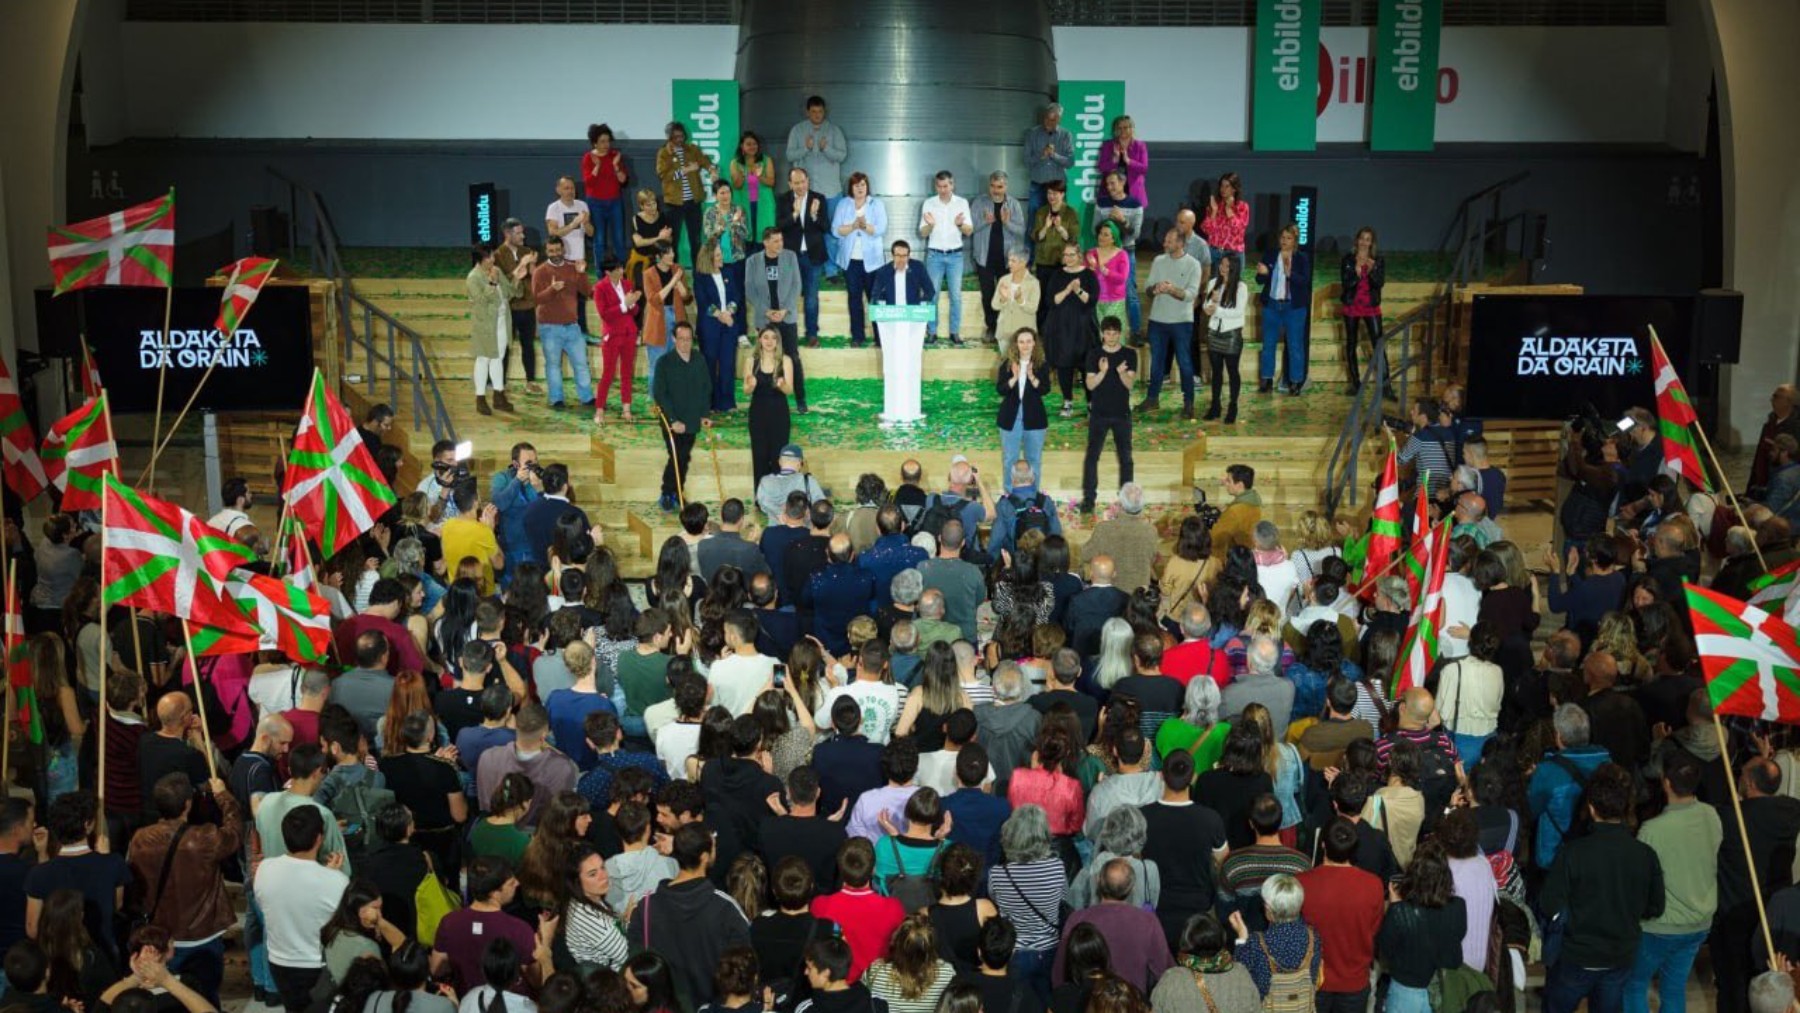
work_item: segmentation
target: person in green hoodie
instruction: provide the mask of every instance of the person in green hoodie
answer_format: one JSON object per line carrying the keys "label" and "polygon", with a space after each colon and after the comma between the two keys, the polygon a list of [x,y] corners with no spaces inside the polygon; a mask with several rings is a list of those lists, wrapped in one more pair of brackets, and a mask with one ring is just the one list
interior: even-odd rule
{"label": "person in green hoodie", "polygon": [[1698,950],[1708,936],[1717,906],[1717,863],[1723,832],[1718,811],[1695,798],[1702,775],[1700,760],[1680,750],[1670,752],[1662,767],[1662,784],[1668,803],[1662,814],[1644,823],[1637,838],[1658,854],[1663,874],[1664,904],[1661,916],[1641,922],[1642,936],[1625,993],[1625,1013],[1649,1013],[1648,991],[1654,978],[1664,1013],[1685,1013],[1687,981]]}
{"label": "person in green hoodie", "polygon": [[712,381],[705,359],[696,349],[692,325],[682,322],[676,324],[674,333],[675,351],[661,360],[652,382],[652,395],[658,411],[667,424],[666,440],[670,451],[670,459],[664,470],[659,504],[666,513],[675,510],[678,504],[678,483],[687,475],[691,453],[699,431],[711,427],[710,410]]}

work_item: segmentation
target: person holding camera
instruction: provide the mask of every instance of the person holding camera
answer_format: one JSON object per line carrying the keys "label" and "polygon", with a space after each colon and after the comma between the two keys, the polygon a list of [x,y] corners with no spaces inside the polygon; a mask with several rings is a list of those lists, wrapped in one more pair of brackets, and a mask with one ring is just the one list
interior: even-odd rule
{"label": "person holding camera", "polygon": [[[509,466],[491,477],[489,498],[498,516],[497,541],[506,554],[515,559],[533,558],[529,552],[530,542],[527,534],[526,519],[531,506],[543,496],[544,486],[535,448],[529,441],[512,445]],[[501,582],[510,584],[510,573]]]}
{"label": "person holding camera", "polygon": [[[184,772],[173,772],[155,781],[150,793],[157,821],[139,830],[129,841],[127,862],[145,888],[150,924],[166,931],[173,944],[172,969],[187,974],[198,992],[216,1005],[224,968],[223,933],[237,921],[231,901],[225,894],[222,870],[225,861],[239,852],[244,818],[239,804],[221,779],[213,778],[198,786]],[[196,794],[209,794],[221,813],[219,824],[191,820]]]}
{"label": "person holding camera", "polygon": [[429,467],[418,484],[415,491],[425,496],[427,501],[427,511],[435,507],[441,511],[438,518],[439,523],[457,515],[452,493],[458,475],[468,476],[468,468],[457,459],[457,445],[453,440],[441,439],[432,444]]}

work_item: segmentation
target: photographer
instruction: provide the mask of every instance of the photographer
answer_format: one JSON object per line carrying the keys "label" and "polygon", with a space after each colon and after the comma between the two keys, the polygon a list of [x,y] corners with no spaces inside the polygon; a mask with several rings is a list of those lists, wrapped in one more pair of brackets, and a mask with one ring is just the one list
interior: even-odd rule
{"label": "photographer", "polygon": [[452,497],[453,488],[459,475],[466,477],[469,470],[456,459],[456,442],[447,439],[436,441],[432,446],[429,470],[421,479],[415,491],[427,496],[428,508],[438,507],[442,511],[436,519],[437,524],[456,516],[457,510]]}
{"label": "photographer", "polygon": [[1625,475],[1620,456],[1620,434],[1604,432],[1607,426],[1592,412],[1573,421],[1559,473],[1574,483],[1559,509],[1559,518],[1567,543],[1583,544],[1593,536],[1604,532],[1615,496]]}
{"label": "photographer", "polygon": [[763,477],[756,489],[756,504],[770,523],[777,523],[790,492],[803,491],[810,502],[829,497],[816,479],[806,470],[802,451],[798,445],[791,443],[781,448],[777,472]]}
{"label": "photographer", "polygon": [[1398,420],[1385,420],[1390,429],[1408,436],[1398,455],[1399,462],[1413,465],[1415,480],[1425,484],[1428,497],[1435,499],[1448,488],[1452,470],[1456,464],[1458,456],[1456,431],[1451,427],[1450,416],[1437,401],[1427,398],[1415,402],[1410,427],[1398,424]]}
{"label": "photographer", "polygon": [[[532,560],[549,568],[548,555],[558,528],[571,513],[577,517],[565,525],[572,531],[589,532],[593,527],[585,511],[571,503],[569,473],[566,465],[556,463],[543,468],[539,474],[543,497],[531,506],[524,521],[525,542],[521,547],[523,553],[512,558]],[[571,562],[565,558],[563,564]]]}
{"label": "photographer", "polygon": [[[519,442],[511,448],[510,463],[507,468],[493,475],[490,482],[490,499],[499,515],[496,532],[499,545],[506,555],[515,560],[533,559],[526,521],[529,508],[544,495],[543,470],[538,463],[537,452],[530,442]],[[511,575],[508,571],[501,582],[509,585]]]}

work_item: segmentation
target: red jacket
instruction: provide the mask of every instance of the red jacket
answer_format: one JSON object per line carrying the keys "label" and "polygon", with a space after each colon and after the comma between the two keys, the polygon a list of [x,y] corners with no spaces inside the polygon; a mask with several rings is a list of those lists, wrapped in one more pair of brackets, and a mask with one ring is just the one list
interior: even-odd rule
{"label": "red jacket", "polygon": [[[603,330],[607,341],[628,340],[635,344],[638,337],[638,328],[631,309],[621,302],[619,292],[608,278],[603,277],[591,287],[601,319]],[[629,278],[622,278],[620,283],[626,296],[635,290]]]}

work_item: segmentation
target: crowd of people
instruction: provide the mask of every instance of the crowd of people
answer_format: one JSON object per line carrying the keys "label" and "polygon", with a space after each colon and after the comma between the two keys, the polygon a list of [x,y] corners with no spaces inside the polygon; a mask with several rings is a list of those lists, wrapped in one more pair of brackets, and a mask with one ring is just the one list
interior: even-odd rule
{"label": "crowd of people", "polygon": [[[978,1013],[1204,1013],[1522,1008],[1528,961],[1545,964],[1544,1010],[1683,1008],[1697,954],[1707,948],[1719,1010],[1779,1013],[1794,1001],[1787,960],[1800,946],[1800,887],[1790,886],[1800,814],[1795,755],[1754,721],[1715,733],[1681,585],[1705,574],[1723,591],[1800,557],[1778,497],[1794,470],[1792,389],[1776,391],[1751,507],[1712,539],[1728,508],[1659,477],[1655,419],[1572,449],[1565,467],[1600,510],[1600,525],[1537,572],[1506,533],[1505,479],[1455,395],[1418,404],[1401,455],[1426,486],[1430,522],[1451,518],[1437,665],[1422,685],[1388,692],[1417,591],[1399,571],[1354,577],[1363,545],[1355,528],[1306,511],[1284,526],[1261,508],[1253,467],[1227,469],[1224,505],[1183,516],[1170,551],[1130,482],[1077,549],[1036,494],[995,499],[960,455],[934,490],[920,461],[858,481],[855,508],[842,511],[794,466],[756,503],[686,504],[649,577],[628,582],[557,464],[522,442],[485,491],[449,446],[395,511],[321,567],[318,589],[333,605],[331,661],[302,666],[271,652],[188,659],[161,615],[101,610],[95,536],[73,517],[53,516],[34,545],[7,531],[31,592],[24,663],[34,735],[10,727],[15,793],[0,804],[0,938],[8,1009],[215,1010],[228,950],[244,949],[258,999],[294,1013],[533,1013]],[[232,479],[213,526],[259,548],[248,482]],[[1757,902],[1766,902],[1777,952],[1762,947]],[[363,431],[378,446],[386,417],[377,409]]]}
{"label": "crowd of people", "polygon": [[[787,136],[782,191],[774,159],[754,131],[744,131],[728,165],[717,165],[672,121],[654,159],[654,176],[634,181],[607,125],[592,125],[579,173],[561,177],[545,216],[543,254],[528,247],[526,223],[509,218],[497,249],[477,248],[468,278],[476,408],[484,414],[513,411],[503,377],[510,342],[520,342],[526,387],[537,393],[539,344],[550,407],[592,409],[595,424],[604,424],[615,377],[620,387],[618,418],[632,421],[637,348],[646,350],[646,380],[664,417],[672,417],[656,378],[679,350],[684,387],[708,416],[734,412],[743,395],[759,480],[789,434],[790,412],[808,413],[803,347],[819,347],[821,280],[843,278],[853,347],[880,346],[885,395],[882,426],[919,423],[923,349],[938,342],[941,321],[954,347],[976,331],[999,352],[995,387],[1016,390],[1024,412],[1002,405],[997,425],[1008,435],[1008,468],[1019,446],[1040,442],[1059,394],[1061,418],[1075,417],[1078,388],[1086,407],[1093,453],[1110,433],[1130,481],[1130,417],[1161,413],[1161,389],[1175,371],[1185,421],[1197,421],[1196,377],[1212,377],[1205,421],[1237,422],[1245,319],[1255,298],[1263,337],[1255,381],[1260,392],[1302,393],[1308,382],[1314,269],[1292,223],[1273,230],[1266,253],[1246,259],[1251,211],[1236,172],[1224,172],[1199,203],[1154,217],[1147,206],[1148,150],[1128,116],[1117,117],[1097,162],[1104,181],[1091,210],[1071,204],[1066,179],[1074,144],[1054,103],[1025,135],[1026,193],[1001,170],[986,175],[981,192],[963,195],[950,171],[937,172],[916,223],[893,220],[865,171],[847,171],[852,153],[817,95]],[[1383,371],[1381,300],[1386,268],[1372,228],[1362,228],[1340,266],[1348,392],[1359,389],[1358,342],[1367,341],[1377,369]],[[962,290],[968,269],[977,275],[982,320],[964,330]],[[1139,280],[1139,245],[1159,249],[1147,277]],[[599,346],[600,380],[594,385],[587,344]],[[1147,375],[1142,400],[1129,404],[1140,366]],[[565,360],[576,382],[572,398],[564,387]],[[1107,341],[1107,331],[1120,331],[1126,351]],[[755,350],[739,369],[739,345]]]}

